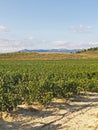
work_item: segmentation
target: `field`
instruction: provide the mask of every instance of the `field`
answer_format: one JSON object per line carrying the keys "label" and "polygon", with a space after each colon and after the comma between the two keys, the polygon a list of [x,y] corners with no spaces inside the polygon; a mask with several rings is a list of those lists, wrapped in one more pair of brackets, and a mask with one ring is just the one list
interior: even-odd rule
{"label": "field", "polygon": [[74,59],[98,59],[98,50],[94,50],[96,51],[89,51],[77,53],[34,53],[30,52],[24,53],[25,52],[12,53],[8,53],[0,54],[0,60],[59,60]]}
{"label": "field", "polygon": [[79,60],[73,59],[68,59],[64,60],[32,60],[34,61],[28,60],[21,60],[23,61],[17,60],[1,60],[0,63],[0,102],[1,106],[0,107],[0,111],[10,111],[17,107],[17,105],[19,105],[25,103],[30,105],[34,102],[38,102],[44,105],[45,106],[54,98],[62,98],[69,99],[70,97],[74,97],[82,92],[86,92],[89,91],[94,92],[98,92],[98,60],[96,59],[77,59]]}

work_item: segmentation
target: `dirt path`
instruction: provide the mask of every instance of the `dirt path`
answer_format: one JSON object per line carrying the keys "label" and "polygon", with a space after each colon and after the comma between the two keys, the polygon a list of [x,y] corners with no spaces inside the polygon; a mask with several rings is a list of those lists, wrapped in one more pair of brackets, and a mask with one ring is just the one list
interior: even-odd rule
{"label": "dirt path", "polygon": [[72,98],[70,102],[66,103],[66,101],[60,99],[56,99],[49,105],[47,109],[42,109],[42,110],[39,108],[35,109],[30,107],[30,108],[23,107],[23,106],[16,111],[9,114],[4,113],[3,116],[3,121],[1,118],[0,123],[0,130],[98,130],[98,94],[94,93],[89,94],[85,96],[81,96],[77,98]]}

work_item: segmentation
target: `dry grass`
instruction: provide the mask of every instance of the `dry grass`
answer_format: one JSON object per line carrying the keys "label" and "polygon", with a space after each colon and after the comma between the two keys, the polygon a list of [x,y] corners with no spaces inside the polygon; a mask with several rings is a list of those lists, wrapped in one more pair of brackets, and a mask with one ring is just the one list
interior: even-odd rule
{"label": "dry grass", "polygon": [[57,60],[72,59],[87,59],[92,58],[90,59],[97,58],[98,58],[98,53],[97,52],[93,52],[87,53],[88,52],[84,53],[75,54],[61,53],[15,53],[1,54],[0,56],[0,60]]}

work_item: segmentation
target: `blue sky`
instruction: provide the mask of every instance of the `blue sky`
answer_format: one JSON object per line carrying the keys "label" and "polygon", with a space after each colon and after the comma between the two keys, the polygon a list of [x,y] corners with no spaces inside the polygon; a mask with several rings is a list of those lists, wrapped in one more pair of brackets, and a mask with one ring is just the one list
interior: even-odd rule
{"label": "blue sky", "polygon": [[61,48],[74,49],[81,48],[85,48],[94,47],[98,46],[98,0],[0,0],[0,52],[6,52],[15,51],[23,49],[42,49]]}

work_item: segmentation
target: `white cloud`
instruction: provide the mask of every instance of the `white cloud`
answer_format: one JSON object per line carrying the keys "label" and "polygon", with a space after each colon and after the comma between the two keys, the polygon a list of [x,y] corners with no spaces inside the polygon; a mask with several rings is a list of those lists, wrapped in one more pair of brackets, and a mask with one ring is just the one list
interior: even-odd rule
{"label": "white cloud", "polygon": [[73,25],[69,27],[69,28],[71,32],[80,33],[88,33],[93,31],[93,27],[92,26],[88,26],[80,24],[79,26],[75,26]]}
{"label": "white cloud", "polygon": [[97,47],[98,46],[98,42],[92,42],[94,41],[86,42],[78,42],[64,41],[53,41],[52,44],[54,44],[56,48],[60,48],[71,49],[81,49],[93,47]]}
{"label": "white cloud", "polygon": [[41,40],[35,39],[31,40],[27,39],[23,40],[16,40],[4,39],[0,39],[0,53],[7,52],[13,52],[18,51],[24,49],[62,49],[60,48],[65,49],[81,49],[93,47],[97,47],[98,46],[98,42],[96,41],[82,42],[66,41],[53,41]]}
{"label": "white cloud", "polygon": [[32,41],[28,40],[16,40],[4,39],[0,39],[0,53],[5,52],[11,52],[18,51],[24,49],[32,49],[34,45],[34,43]]}
{"label": "white cloud", "polygon": [[8,28],[6,26],[0,25],[0,32],[7,32],[8,30]]}
{"label": "white cloud", "polygon": [[54,41],[50,43],[54,44],[52,45],[59,46],[64,46],[69,42],[65,41]]}
{"label": "white cloud", "polygon": [[31,37],[32,38],[28,38],[23,40],[18,40],[4,39],[0,39],[0,53],[7,52],[13,52],[18,51],[24,49],[31,49],[29,50],[34,49],[45,49],[46,46],[51,44],[49,43],[51,42],[44,40],[34,39]]}

